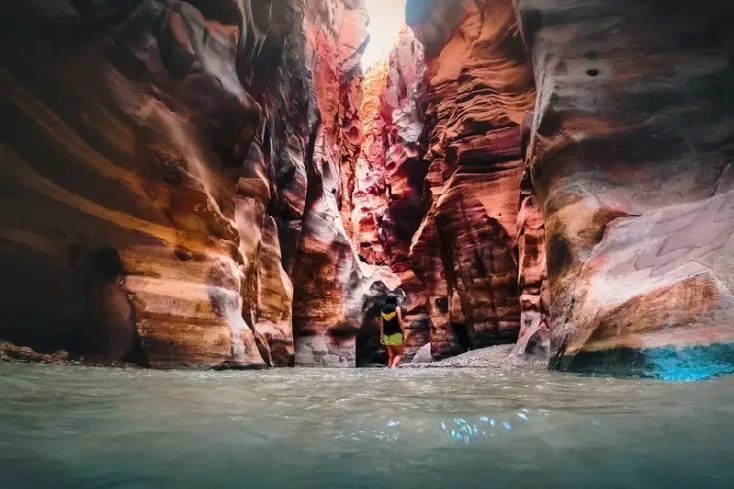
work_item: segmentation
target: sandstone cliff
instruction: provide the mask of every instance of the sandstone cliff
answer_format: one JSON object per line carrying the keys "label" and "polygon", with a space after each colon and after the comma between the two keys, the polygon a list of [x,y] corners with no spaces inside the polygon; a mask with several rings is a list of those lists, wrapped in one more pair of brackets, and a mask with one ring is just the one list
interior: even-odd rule
{"label": "sandstone cliff", "polygon": [[[244,82],[249,79],[276,77],[276,72],[254,62],[268,43],[269,22],[282,27],[293,23],[294,12],[278,12],[284,17],[268,21],[266,12],[248,3],[246,9],[224,0],[213,2],[62,1],[4,2],[0,8],[3,61],[2,74],[3,132],[0,181],[3,216],[0,242],[2,328],[2,336],[41,348],[59,348],[114,360],[134,355],[137,361],[157,365],[180,362],[209,365],[225,363],[262,364],[253,333],[244,320],[241,267],[247,265],[235,216],[238,182],[243,163],[261,132],[265,89]],[[287,28],[273,33],[285,40]]]}
{"label": "sandstone cliff", "polygon": [[367,16],[362,1],[332,1],[308,0],[306,21],[309,50],[308,59],[313,74],[315,103],[321,116],[315,126],[311,151],[302,235],[295,264],[294,331],[296,338],[296,362],[300,365],[331,365],[354,366],[356,362],[357,335],[362,327],[369,329],[374,321],[374,306],[377,301],[399,285],[399,280],[387,270],[362,263],[351,239],[354,232],[351,222],[352,194],[355,184],[355,169],[362,142],[361,122],[358,115],[362,101],[360,56],[367,40],[366,28]]}
{"label": "sandstone cliff", "polygon": [[540,324],[544,260],[538,250],[542,245],[531,239],[542,233],[542,218],[527,205],[521,222],[523,254],[536,258],[523,260],[525,299],[520,301],[518,260],[516,255],[521,176],[524,170],[521,143],[522,120],[535,103],[534,82],[510,1],[472,3],[439,2],[430,8],[424,3],[407,5],[407,17],[412,29],[403,31],[388,61],[369,72],[362,118],[365,123],[365,144],[359,161],[363,163],[357,180],[365,184],[354,194],[356,227],[365,259],[387,263],[400,278],[407,300],[411,351],[430,341],[434,359],[500,343],[514,343],[519,336],[522,304],[535,313],[528,321]]}
{"label": "sandstone cliff", "polygon": [[542,0],[490,1],[433,0],[408,2],[406,18],[427,52],[424,131],[426,175],[424,202],[428,207],[411,245],[410,266],[417,276],[430,320],[433,355],[439,357],[502,341],[518,341],[515,354],[546,350],[552,336],[553,367],[572,370],[611,371],[669,378],[697,378],[733,370],[732,341],[732,209],[727,200],[732,190],[731,105],[725,87],[731,85],[734,38],[723,26],[734,10],[727,1],[710,0],[696,6],[679,1],[664,7],[658,2],[546,2]]}
{"label": "sandstone cliff", "polygon": [[692,379],[734,371],[734,204],[734,180],[731,165],[734,155],[734,100],[729,94],[734,78],[734,37],[729,27],[734,19],[734,4],[725,0],[704,0],[700,2],[516,0],[515,4],[534,69],[539,92],[528,153],[532,177],[545,220],[550,288],[553,367],[572,370],[611,371],[677,379]]}
{"label": "sandstone cliff", "polygon": [[0,230],[0,306],[5,311],[0,336],[48,351],[61,348],[90,357],[110,360],[129,359],[154,366],[190,364],[245,366],[320,363],[353,364],[355,337],[366,302],[398,285],[394,276],[361,265],[341,220],[345,192],[362,139],[356,115],[359,104],[359,57],[364,44],[366,15],[360,2],[284,0],[63,1],[6,2],[1,6],[3,122],[0,189],[3,214]]}
{"label": "sandstone cliff", "polygon": [[[365,261],[386,267],[399,278],[401,298],[406,320],[406,359],[411,359],[418,349],[430,341],[430,322],[427,314],[424,287],[410,266],[409,253],[412,239],[425,213],[426,205],[422,195],[426,166],[422,158],[424,152],[422,103],[425,97],[425,65],[422,46],[408,28],[401,31],[397,42],[388,59],[369,70],[363,87],[365,95],[360,114],[364,129],[364,140],[361,153],[357,163],[356,186],[352,197],[354,208],[352,219],[355,231],[355,243]],[[374,329],[370,347],[377,348]]]}

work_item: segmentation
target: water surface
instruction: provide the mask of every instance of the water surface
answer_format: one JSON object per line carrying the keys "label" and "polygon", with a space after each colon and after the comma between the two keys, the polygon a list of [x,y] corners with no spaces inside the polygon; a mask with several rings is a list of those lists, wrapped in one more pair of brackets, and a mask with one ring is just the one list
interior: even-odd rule
{"label": "water surface", "polygon": [[661,383],[654,381],[578,377],[541,371],[372,369],[352,370],[290,369],[255,372],[165,372],[0,364],[0,489],[52,488],[99,489],[276,488],[292,489],[371,488],[496,488],[554,488],[731,489],[734,485],[734,376],[701,383]]}

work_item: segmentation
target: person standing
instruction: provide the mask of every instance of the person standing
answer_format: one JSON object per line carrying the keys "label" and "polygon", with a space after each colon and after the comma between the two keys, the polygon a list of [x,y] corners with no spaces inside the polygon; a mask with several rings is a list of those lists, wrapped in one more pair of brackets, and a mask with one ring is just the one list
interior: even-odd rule
{"label": "person standing", "polygon": [[386,347],[388,355],[388,360],[387,367],[390,368],[396,367],[402,360],[404,339],[405,338],[403,322],[402,311],[398,306],[397,297],[394,295],[389,295],[386,300],[385,306],[381,312],[381,343]]}

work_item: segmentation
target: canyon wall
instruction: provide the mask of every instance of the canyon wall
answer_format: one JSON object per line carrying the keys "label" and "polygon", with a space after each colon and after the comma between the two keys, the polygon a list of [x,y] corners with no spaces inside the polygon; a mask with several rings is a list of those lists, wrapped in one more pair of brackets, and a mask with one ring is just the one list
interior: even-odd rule
{"label": "canyon wall", "polygon": [[361,122],[358,115],[362,101],[360,56],[367,43],[367,14],[362,1],[308,0],[307,5],[306,28],[309,45],[308,62],[313,73],[314,87],[313,99],[321,115],[314,128],[302,236],[294,268],[294,324],[296,363],[300,365],[327,365],[354,366],[356,362],[357,336],[362,328],[373,330],[377,314],[374,308],[389,292],[400,285],[398,278],[387,269],[362,262],[353,244],[352,207],[351,195],[355,186],[355,171],[362,142]]}
{"label": "canyon wall", "polygon": [[298,365],[349,366],[380,361],[378,312],[387,293],[396,293],[407,315],[407,359],[427,343],[435,360],[493,344],[517,342],[515,356],[552,353],[554,369],[644,375],[667,379],[696,379],[734,371],[734,102],[728,93],[734,84],[734,7],[728,1],[596,0],[408,0],[405,28],[389,57],[363,74],[359,61],[367,41],[367,15],[362,0],[35,0],[0,3],[2,137],[0,148],[0,338],[48,352],[62,350],[96,361],[129,361],[151,366],[253,367]]}
{"label": "canyon wall", "polygon": [[515,342],[520,331],[521,311],[518,288],[517,231],[520,184],[524,169],[521,144],[522,123],[526,113],[533,109],[536,98],[532,73],[510,0],[488,0],[483,2],[438,1],[434,2],[408,2],[406,18],[426,50],[426,78],[427,84],[425,138],[427,148],[423,160],[427,174],[424,188],[427,212],[413,239],[409,256],[412,268],[423,284],[428,314],[431,322],[431,342],[434,359],[494,344]]}
{"label": "canyon wall", "polygon": [[734,36],[726,29],[734,8],[725,0],[708,0],[696,5],[684,2],[594,1],[498,0],[489,1],[434,0],[408,2],[406,18],[426,52],[425,143],[425,201],[429,207],[411,245],[411,266],[421,284],[430,321],[433,356],[440,357],[493,343],[517,340],[515,355],[552,350],[554,369],[597,371],[691,380],[734,370],[732,289],[734,213],[732,205],[732,104],[727,92],[734,76]]}
{"label": "canyon wall", "polygon": [[[430,342],[430,327],[423,285],[410,266],[409,255],[412,238],[420,224],[426,208],[422,195],[423,181],[427,171],[422,156],[424,152],[422,103],[425,98],[425,65],[422,46],[409,29],[405,28],[399,33],[397,43],[386,60],[370,68],[363,86],[365,97],[359,114],[364,126],[364,140],[357,164],[356,185],[352,197],[354,208],[352,219],[355,232],[355,244],[364,260],[389,269],[400,280],[399,296],[406,321],[405,358],[410,360],[419,348]],[[377,349],[375,328],[368,349]]]}
{"label": "canyon wall", "polygon": [[231,2],[154,2],[37,1],[3,3],[0,9],[2,45],[2,89],[3,121],[0,190],[3,214],[0,244],[2,337],[42,349],[61,348],[113,360],[127,359],[159,366],[172,361],[209,365],[228,363],[262,365],[253,332],[244,321],[240,266],[244,266],[234,208],[240,171],[260,128],[262,91],[248,90],[241,81],[261,67],[249,63],[265,44],[265,13],[256,8],[245,11]]}
{"label": "canyon wall", "polygon": [[3,124],[0,163],[0,269],[1,337],[42,350],[64,349],[91,359],[132,361],[161,368],[169,365],[248,366],[307,364],[354,364],[356,329],[376,298],[399,284],[393,275],[361,264],[342,223],[343,199],[362,139],[356,113],[359,106],[359,59],[365,40],[366,15],[360,1],[246,0],[143,1],[38,0],[30,2],[4,2],[0,7]]}
{"label": "canyon wall", "polygon": [[358,164],[357,190],[353,193],[355,240],[366,262],[385,263],[400,277],[408,322],[408,347],[413,352],[428,341],[435,360],[498,343],[513,343],[522,336],[516,353],[521,356],[540,334],[547,350],[547,299],[545,273],[542,212],[536,202],[523,156],[523,122],[535,103],[534,79],[510,0],[482,2],[408,2],[406,18],[411,28],[403,31],[388,60],[370,69],[364,87],[366,96],[361,115],[366,136]]}
{"label": "canyon wall", "polygon": [[607,371],[672,379],[695,379],[734,371],[734,177],[734,99],[729,95],[734,84],[734,36],[730,28],[734,19],[734,5],[726,0],[681,1],[515,0],[515,4],[539,90],[528,151],[532,180],[545,220],[551,305],[551,334],[555,368],[578,371]]}
{"label": "canyon wall", "polygon": [[521,311],[520,330],[514,354],[518,356],[530,355],[547,357],[550,350],[550,333],[548,321],[550,300],[548,284],[545,232],[545,225],[542,208],[535,191],[528,152],[532,131],[533,111],[525,114],[522,128],[521,141],[524,170],[520,185],[520,197],[517,218],[518,291]]}

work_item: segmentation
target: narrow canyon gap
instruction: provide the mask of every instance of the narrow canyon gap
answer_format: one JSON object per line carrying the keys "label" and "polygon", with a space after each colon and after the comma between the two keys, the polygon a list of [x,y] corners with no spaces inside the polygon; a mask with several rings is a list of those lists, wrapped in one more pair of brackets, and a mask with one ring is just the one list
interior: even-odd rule
{"label": "narrow canyon gap", "polygon": [[694,379],[734,372],[734,102],[729,94],[734,83],[734,7],[728,0],[689,2],[649,0],[407,0],[404,25],[385,57],[368,51],[370,32],[380,32],[367,10],[380,0],[38,0],[0,4],[2,137],[0,149],[0,338],[43,351],[62,350],[99,361],[128,361],[150,366],[250,367],[312,365],[352,367],[380,362],[378,311],[389,292],[397,295],[407,315],[407,361],[422,348],[434,361],[497,344],[515,344],[512,359],[544,358],[556,369]]}

